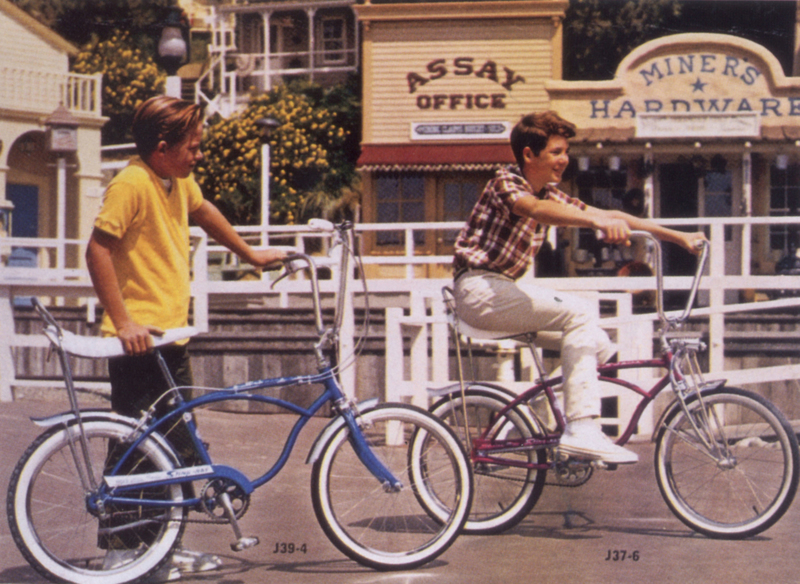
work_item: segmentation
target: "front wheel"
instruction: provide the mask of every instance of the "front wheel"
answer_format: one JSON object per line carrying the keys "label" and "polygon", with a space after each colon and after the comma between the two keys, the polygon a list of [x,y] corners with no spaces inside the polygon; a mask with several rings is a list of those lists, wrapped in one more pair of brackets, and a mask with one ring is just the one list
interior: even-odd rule
{"label": "front wheel", "polygon": [[693,529],[710,537],[729,539],[745,538],[763,532],[781,518],[791,504],[797,488],[800,465],[797,440],[790,425],[776,407],[759,395],[736,388],[721,388],[702,393],[702,399],[695,397],[687,401],[688,415],[678,406],[666,419],[656,438],[655,467],[659,487],[667,504],[680,520]]}
{"label": "front wheel", "polygon": [[[466,456],[456,436],[436,418],[416,407],[398,404],[385,404],[361,414],[358,418],[362,434],[371,452],[402,484],[400,489],[385,486],[369,471],[350,442],[356,439],[345,424],[329,437],[318,460],[314,464],[312,476],[312,499],[316,515],[325,533],[338,549],[355,561],[378,570],[410,569],[424,564],[443,553],[455,540],[468,516],[472,493],[471,475]],[[429,515],[417,497],[420,491],[436,493],[450,510],[441,521]],[[424,434],[425,448],[420,450],[413,448]],[[419,484],[423,479],[431,484]]]}
{"label": "front wheel", "polygon": [[[133,429],[128,425],[108,420],[88,420],[83,422],[89,465],[86,464],[77,424],[51,428],[40,436],[28,449],[12,473],[7,500],[8,521],[13,539],[25,558],[38,572],[52,580],[77,584],[119,584],[136,580],[157,569],[179,541],[183,530],[184,510],[180,507],[151,508],[130,506],[105,509],[102,515],[89,504],[111,460],[121,460],[119,450],[129,448],[124,442]],[[139,444],[125,471],[136,473],[175,469],[173,457],[152,438]],[[182,500],[181,485],[141,488],[134,496],[170,500]]]}

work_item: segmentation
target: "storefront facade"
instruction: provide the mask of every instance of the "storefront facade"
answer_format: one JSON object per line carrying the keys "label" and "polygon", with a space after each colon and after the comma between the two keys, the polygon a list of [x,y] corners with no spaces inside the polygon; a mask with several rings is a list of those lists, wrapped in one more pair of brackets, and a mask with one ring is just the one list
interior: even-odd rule
{"label": "storefront facade", "polygon": [[[734,36],[710,34],[681,34],[656,39],[636,49],[622,61],[612,82],[551,82],[546,84],[551,106],[580,127],[571,152],[577,162],[576,175],[567,187],[588,202],[608,208],[625,208],[631,198],[641,204],[635,209],[650,217],[671,218],[798,215],[800,168],[800,78],[786,77],[774,56],[759,45]],[[731,228],[726,231],[726,273],[731,274],[773,274],[776,263],[797,245],[796,234],[784,225]],[[667,269],[676,274],[691,270],[692,265],[683,265],[679,254],[668,255]],[[751,266],[741,266],[742,247],[750,246]],[[573,250],[586,246],[573,235]]]}
{"label": "storefront facade", "polygon": [[[362,152],[359,164],[363,179],[363,221],[370,223],[396,223],[464,220],[486,181],[497,167],[513,162],[507,139],[511,126],[523,113],[548,107],[549,101],[544,82],[561,78],[561,24],[567,1],[539,1],[517,2],[465,2],[409,4],[361,4],[353,6],[362,25],[363,71],[363,129]],[[454,236],[452,232],[415,233],[415,253],[434,255],[451,254]],[[405,233],[387,230],[367,240],[368,253],[389,255],[404,253]],[[417,276],[443,277],[447,271],[439,265],[419,269]],[[401,268],[377,267],[373,276],[401,275]]]}
{"label": "storefront facade", "polygon": [[[683,34],[664,37],[638,47],[622,61],[613,80],[597,82],[561,81],[561,24],[567,2],[528,2],[450,3],[356,5],[363,28],[364,132],[360,169],[364,178],[363,221],[370,223],[462,221],[495,168],[512,162],[507,132],[523,114],[553,108],[580,128],[571,148],[573,163],[561,188],[591,204],[659,218],[678,218],[797,215],[800,204],[800,78],[787,77],[775,57],[761,46],[738,37],[713,34]],[[730,274],[773,274],[777,263],[800,243],[791,227],[772,225],[726,229],[726,271]],[[551,275],[574,275],[595,269],[611,274],[620,262],[587,231],[564,230],[562,243],[544,268]],[[451,253],[454,233],[442,232],[415,235],[415,253],[437,255]],[[403,232],[380,233],[366,244],[373,255],[401,253],[405,245]],[[666,273],[681,274],[693,270],[693,261],[667,251]],[[417,276],[441,277],[445,267],[422,268]],[[750,265],[742,266],[742,246],[749,246]],[[392,275],[391,267],[376,268],[376,276]]]}

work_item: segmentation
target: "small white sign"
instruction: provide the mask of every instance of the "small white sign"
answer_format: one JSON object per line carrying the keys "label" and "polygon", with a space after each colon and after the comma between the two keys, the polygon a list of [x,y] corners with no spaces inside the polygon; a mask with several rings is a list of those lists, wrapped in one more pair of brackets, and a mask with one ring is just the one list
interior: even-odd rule
{"label": "small white sign", "polygon": [[411,140],[466,140],[489,139],[508,139],[512,125],[508,122],[501,122],[428,122],[411,124]]}
{"label": "small white sign", "polygon": [[682,113],[662,114],[639,114],[636,119],[636,137],[641,138],[703,138],[736,137],[760,137],[761,117],[757,112],[741,112],[722,114]]}

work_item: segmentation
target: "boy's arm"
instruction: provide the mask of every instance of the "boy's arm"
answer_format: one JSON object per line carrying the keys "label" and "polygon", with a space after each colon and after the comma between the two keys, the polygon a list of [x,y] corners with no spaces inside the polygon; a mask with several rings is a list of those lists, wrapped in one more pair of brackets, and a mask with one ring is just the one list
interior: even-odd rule
{"label": "boy's arm", "polygon": [[612,244],[628,244],[631,230],[643,230],[652,234],[657,238],[679,244],[692,253],[697,253],[702,241],[707,240],[702,232],[688,233],[667,228],[649,220],[636,217],[620,211],[603,210],[589,206],[584,209],[552,200],[542,199],[527,194],[515,203],[512,210],[515,214],[526,216],[544,224],[556,226],[585,227],[599,230],[603,233],[605,241]]}
{"label": "boy's arm", "polygon": [[157,334],[163,332],[156,327],[146,327],[133,321],[127,311],[117,279],[112,259],[112,252],[115,246],[120,243],[117,239],[99,229],[95,229],[87,245],[86,259],[89,272],[96,293],[100,302],[109,316],[114,326],[127,354],[140,355],[149,351],[152,347],[151,331]]}
{"label": "boy's arm", "polygon": [[217,208],[206,199],[199,208],[190,214],[192,220],[202,228],[215,240],[235,253],[241,258],[254,266],[263,267],[286,257],[285,251],[275,249],[255,250],[240,236]]}

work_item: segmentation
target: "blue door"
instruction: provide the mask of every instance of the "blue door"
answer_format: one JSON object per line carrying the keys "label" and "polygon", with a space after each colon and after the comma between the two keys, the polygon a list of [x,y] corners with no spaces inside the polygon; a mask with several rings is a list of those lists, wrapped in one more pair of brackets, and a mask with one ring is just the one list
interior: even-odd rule
{"label": "blue door", "polygon": [[[6,197],[14,206],[12,217],[11,237],[38,237],[38,187],[29,185],[7,184]],[[13,247],[7,265],[11,267],[37,267],[38,249],[26,247]],[[13,303],[18,306],[31,304],[30,298],[16,297]]]}

